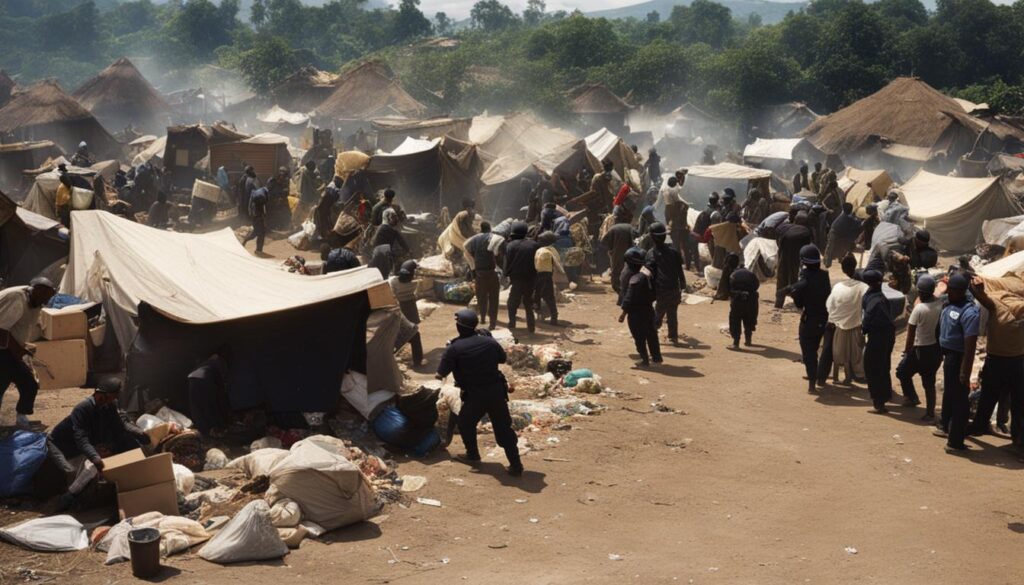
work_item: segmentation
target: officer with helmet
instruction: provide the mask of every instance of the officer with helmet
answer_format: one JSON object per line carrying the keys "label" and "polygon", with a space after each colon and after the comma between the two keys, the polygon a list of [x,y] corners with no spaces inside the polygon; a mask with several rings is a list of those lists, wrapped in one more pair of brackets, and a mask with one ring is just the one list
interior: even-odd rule
{"label": "officer with helmet", "polygon": [[826,304],[831,288],[828,272],[820,269],[821,257],[819,249],[813,243],[802,247],[799,252],[800,261],[803,266],[799,279],[789,290],[789,295],[793,298],[795,306],[802,310],[799,327],[799,343],[808,381],[808,393],[814,393],[818,366],[818,353],[828,322],[828,315]]}
{"label": "officer with helmet", "polygon": [[656,221],[649,227],[649,234],[654,245],[647,253],[646,262],[653,270],[654,274],[656,329],[660,329],[662,322],[667,319],[668,339],[673,343],[678,343],[678,307],[681,302],[682,291],[686,288],[686,282],[682,255],[677,248],[666,243],[667,229],[665,225]]}
{"label": "officer with helmet", "polygon": [[618,319],[620,323],[628,319],[628,326],[641,360],[639,365],[648,366],[652,360],[659,365],[662,361],[653,305],[655,298],[655,290],[651,272],[645,265],[647,255],[640,247],[633,247],[626,251],[624,258],[626,266],[621,275],[619,306],[623,309]]}
{"label": "officer with helmet", "polygon": [[540,246],[535,240],[527,239],[528,227],[524,222],[516,222],[511,226],[510,240],[506,245],[504,269],[504,274],[512,281],[507,304],[509,319],[509,328],[513,330],[516,326],[516,316],[521,303],[524,307],[526,314],[527,329],[531,333],[535,332],[534,291],[536,286],[537,274],[535,263],[535,257]]}

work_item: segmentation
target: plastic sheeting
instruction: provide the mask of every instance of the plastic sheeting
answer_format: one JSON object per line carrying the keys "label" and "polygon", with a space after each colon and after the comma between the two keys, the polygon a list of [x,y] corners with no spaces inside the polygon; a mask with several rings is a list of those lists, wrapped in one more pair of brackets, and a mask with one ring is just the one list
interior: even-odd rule
{"label": "plastic sheeting", "polygon": [[47,451],[45,434],[21,430],[17,430],[11,435],[0,440],[0,497],[7,497],[12,495],[29,493],[32,489],[32,478],[45,460]]}
{"label": "plastic sheeting", "polygon": [[746,180],[752,180],[770,178],[772,174],[771,170],[758,169],[732,163],[725,162],[714,165],[696,165],[688,167],[688,176],[716,179],[731,180],[731,179]]}
{"label": "plastic sheeting", "polygon": [[855,209],[864,207],[871,202],[884,198],[889,188],[894,182],[885,170],[865,170],[847,167],[838,181],[840,187],[846,194],[846,201],[852,204]]}
{"label": "plastic sheeting", "polygon": [[284,109],[276,105],[256,117],[261,122],[269,124],[278,124],[283,123],[291,125],[304,125],[308,123],[310,118],[307,114],[296,112],[291,112]]}
{"label": "plastic sheeting", "polygon": [[988,264],[980,268],[977,272],[982,276],[994,278],[1000,278],[1009,274],[1024,274],[1024,250]]}
{"label": "plastic sheeting", "polygon": [[793,160],[794,151],[804,139],[800,138],[770,139],[760,138],[756,138],[755,142],[746,146],[743,153],[744,158],[776,159],[781,160]]}
{"label": "plastic sheeting", "polygon": [[162,167],[167,140],[167,135],[158,138],[133,158],[131,162],[133,166],[137,166],[151,160],[154,166]]}
{"label": "plastic sheeting", "polygon": [[982,235],[985,243],[993,244],[1001,246],[1005,246],[1012,238],[1019,236],[1024,236],[1024,215],[1016,216],[985,221],[982,225]]}
{"label": "plastic sheeting", "polygon": [[977,178],[961,178],[938,175],[921,170],[901,188],[910,209],[910,219],[922,223],[931,233],[933,245],[949,251],[962,251],[972,249],[977,242],[984,221],[1018,215],[1023,211],[1020,206],[1005,190],[997,177]]}

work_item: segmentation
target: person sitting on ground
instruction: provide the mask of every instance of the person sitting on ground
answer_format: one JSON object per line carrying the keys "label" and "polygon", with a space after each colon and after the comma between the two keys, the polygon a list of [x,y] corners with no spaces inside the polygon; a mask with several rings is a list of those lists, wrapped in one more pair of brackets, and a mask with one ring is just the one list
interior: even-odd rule
{"label": "person sitting on ground", "polygon": [[93,156],[88,149],[88,144],[83,140],[78,146],[78,148],[70,161],[71,165],[84,168],[92,166],[95,162]]}
{"label": "person sitting on ground", "polygon": [[332,249],[329,244],[323,244],[320,249],[323,266],[323,273],[328,274],[333,272],[337,272],[359,267],[361,264],[356,253],[346,247],[341,247]]}
{"label": "person sitting on ground", "polygon": [[104,469],[103,458],[151,444],[149,436],[136,426],[126,422],[118,411],[117,402],[122,385],[120,379],[108,378],[100,383],[91,396],[78,403],[69,415],[54,427],[49,436],[47,444],[50,461],[69,479],[67,491],[60,499],[58,507],[61,512],[69,509],[77,497]]}
{"label": "person sitting on ground", "polygon": [[150,207],[147,216],[147,225],[159,229],[165,229],[170,226],[169,211],[172,205],[168,203],[166,194],[162,191],[157,194],[157,199]]}

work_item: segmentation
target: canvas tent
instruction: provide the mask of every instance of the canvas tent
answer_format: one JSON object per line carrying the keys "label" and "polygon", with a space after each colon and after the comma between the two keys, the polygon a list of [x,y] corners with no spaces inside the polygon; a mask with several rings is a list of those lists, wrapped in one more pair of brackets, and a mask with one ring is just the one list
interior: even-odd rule
{"label": "canvas tent", "polygon": [[405,90],[389,67],[380,61],[368,61],[341,75],[334,90],[316,109],[316,117],[326,118],[335,122],[356,121],[366,121],[387,116],[399,116],[414,119],[422,118],[429,109]]}
{"label": "canvas tent", "polygon": [[132,166],[137,166],[148,161],[152,162],[154,166],[161,168],[163,167],[165,149],[167,142],[167,136],[165,135],[155,140],[147,146],[131,160]]}
{"label": "canvas tent", "polygon": [[605,127],[589,135],[585,139],[588,149],[598,161],[610,160],[613,164],[616,172],[623,178],[627,178],[638,189],[640,185],[640,174],[643,168],[632,149],[618,136]]}
{"label": "canvas tent", "polygon": [[852,204],[855,209],[860,209],[873,202],[882,200],[894,182],[885,170],[864,170],[851,167],[847,167],[838,179],[839,188],[846,194],[846,201]]}
{"label": "canvas tent", "polygon": [[48,80],[37,83],[17,93],[0,111],[0,134],[9,133],[21,141],[42,140],[51,140],[63,148],[65,152],[74,152],[80,142],[85,141],[94,155],[103,158],[118,158],[121,154],[121,147],[92,114],[73,98],[63,91],[55,81]]}
{"label": "canvas tent", "polygon": [[1024,215],[987,220],[982,225],[982,236],[985,243],[993,244],[1005,247],[1010,240],[1019,237],[1024,237]]}
{"label": "canvas tent", "polygon": [[153,398],[167,399],[173,408],[187,410],[186,378],[198,362],[216,352],[225,352],[231,372],[230,403],[235,410],[266,405],[273,412],[322,412],[331,410],[337,401],[341,376],[349,369],[363,369],[365,362],[365,334],[369,303],[366,290],[382,281],[376,269],[362,268],[321,276],[303,276],[283,271],[273,262],[255,258],[245,251],[229,228],[206,234],[184,234],[154,229],[99,211],[74,211],[71,256],[59,291],[102,303],[121,348],[128,354],[126,409],[134,410]]}
{"label": "canvas tent", "polygon": [[136,129],[151,132],[163,131],[170,123],[171,107],[157,91],[127,58],[121,58],[79,87],[72,95],[77,100],[108,128],[120,130],[130,125]]}
{"label": "canvas tent", "polygon": [[69,245],[69,235],[67,229],[57,222],[20,207],[0,192],[0,287],[27,285],[30,280],[38,276],[46,276],[55,280],[60,277],[61,267],[68,255]]}
{"label": "canvas tent", "polygon": [[396,190],[405,209],[411,212],[426,212],[437,213],[442,206],[447,206],[453,214],[460,210],[462,199],[478,200],[480,188],[480,178],[483,168],[476,146],[448,138],[425,140],[407,138],[394,152],[372,155],[366,171],[372,189],[381,190],[390,187]]}
{"label": "canvas tent", "polygon": [[698,165],[687,167],[688,171],[682,192],[683,198],[692,203],[694,208],[703,210],[706,206],[707,198],[712,191],[717,191],[720,195],[726,187],[732,188],[736,194],[736,202],[744,202],[750,188],[756,187],[764,194],[770,194],[770,182],[772,175],[772,171],[723,162],[715,165]]}
{"label": "canvas tent", "polygon": [[[33,184],[25,198],[22,204],[25,209],[51,220],[57,220],[55,201],[56,192],[59,185],[59,172],[54,164],[51,168],[36,175]],[[112,182],[114,174],[119,167],[118,161],[104,161],[87,168],[83,168],[67,165],[68,174],[84,176],[90,183],[97,173],[103,176],[108,184]],[[56,162],[66,162],[63,158],[59,158]]]}
{"label": "canvas tent", "polygon": [[921,223],[930,231],[934,245],[943,249],[956,252],[972,249],[980,239],[983,221],[1019,215],[1023,211],[1020,206],[1006,191],[997,177],[979,178],[961,178],[938,175],[922,170],[900,188],[910,208],[910,219]]}
{"label": "canvas tent", "polygon": [[423,120],[411,120],[403,118],[385,118],[373,120],[371,126],[377,133],[377,148],[383,151],[390,151],[400,146],[407,138],[424,139],[428,140],[447,136],[465,142],[469,140],[469,128],[472,123],[472,118],[460,118],[440,117]]}

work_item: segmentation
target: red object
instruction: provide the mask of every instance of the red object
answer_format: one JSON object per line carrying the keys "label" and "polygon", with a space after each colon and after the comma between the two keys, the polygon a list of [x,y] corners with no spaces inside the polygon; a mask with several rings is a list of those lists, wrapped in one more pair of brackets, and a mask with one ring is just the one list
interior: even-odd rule
{"label": "red object", "polygon": [[616,206],[622,205],[628,196],[630,191],[628,184],[624,184],[620,189],[617,194],[613,200],[613,205]]}

